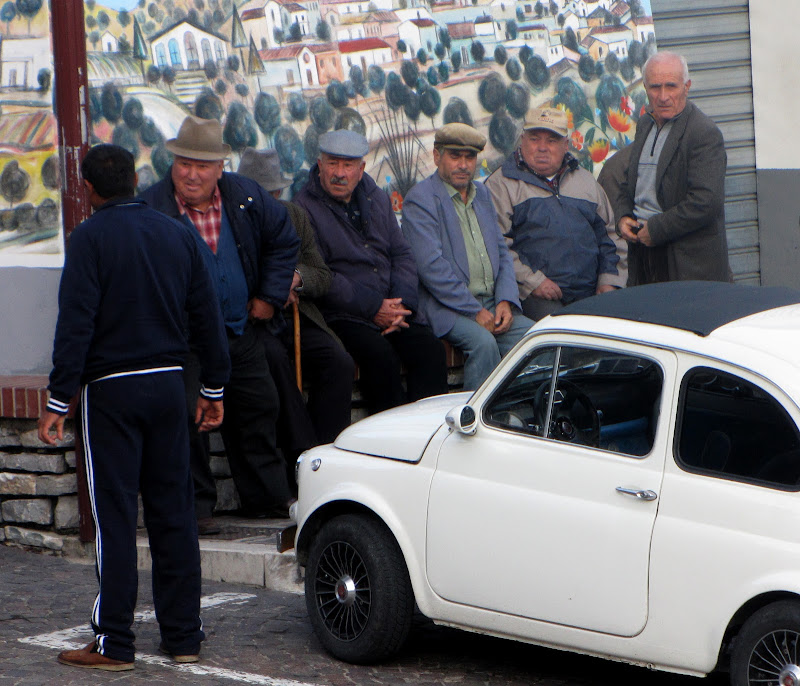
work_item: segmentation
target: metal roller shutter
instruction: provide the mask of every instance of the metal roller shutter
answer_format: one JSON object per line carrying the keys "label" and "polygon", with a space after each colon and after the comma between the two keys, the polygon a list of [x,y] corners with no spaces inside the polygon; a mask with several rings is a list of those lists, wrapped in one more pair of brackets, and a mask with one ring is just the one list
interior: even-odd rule
{"label": "metal roller shutter", "polygon": [[726,182],[726,224],[731,266],[736,282],[760,284],[760,270],[751,66],[748,0],[651,0],[657,43],[660,49],[675,51],[685,56],[689,64],[692,85],[690,96],[697,105],[718,124],[724,136],[728,158]]}

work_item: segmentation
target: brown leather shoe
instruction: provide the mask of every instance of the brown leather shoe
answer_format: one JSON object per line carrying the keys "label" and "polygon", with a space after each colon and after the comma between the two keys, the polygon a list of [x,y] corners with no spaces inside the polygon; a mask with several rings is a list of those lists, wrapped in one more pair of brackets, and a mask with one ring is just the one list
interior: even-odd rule
{"label": "brown leather shoe", "polygon": [[134,661],[128,662],[113,659],[105,656],[98,652],[96,642],[92,642],[84,648],[75,650],[63,651],[58,656],[58,661],[63,664],[81,668],[105,670],[106,671],[126,671],[134,669]]}
{"label": "brown leather shoe", "polygon": [[199,654],[186,654],[182,655],[174,654],[166,649],[165,645],[162,642],[159,646],[159,651],[164,654],[170,657],[177,663],[195,663],[199,661]]}

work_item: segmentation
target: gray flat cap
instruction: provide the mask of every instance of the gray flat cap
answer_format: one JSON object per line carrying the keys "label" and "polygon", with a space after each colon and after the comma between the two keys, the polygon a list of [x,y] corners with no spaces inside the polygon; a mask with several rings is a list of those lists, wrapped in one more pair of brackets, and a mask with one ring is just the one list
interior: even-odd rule
{"label": "gray flat cap", "polygon": [[319,151],[332,156],[348,158],[363,158],[369,153],[369,143],[365,137],[353,131],[343,129],[329,132],[319,137]]}

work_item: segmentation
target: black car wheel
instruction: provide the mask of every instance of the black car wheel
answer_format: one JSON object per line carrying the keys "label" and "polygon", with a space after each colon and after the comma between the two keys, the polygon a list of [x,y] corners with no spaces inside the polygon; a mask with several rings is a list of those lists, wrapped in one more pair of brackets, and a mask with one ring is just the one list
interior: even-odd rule
{"label": "black car wheel", "polygon": [[385,659],[399,651],[409,632],[414,606],[414,597],[404,559],[397,543],[383,525],[375,519],[361,515],[344,515],[335,518],[325,524],[311,543],[305,577],[306,606],[314,631],[327,651],[337,658],[351,663],[366,664]]}
{"label": "black car wheel", "polygon": [[780,601],[767,606],[755,613],[744,625],[734,641],[730,675],[732,686],[800,686],[800,601]]}

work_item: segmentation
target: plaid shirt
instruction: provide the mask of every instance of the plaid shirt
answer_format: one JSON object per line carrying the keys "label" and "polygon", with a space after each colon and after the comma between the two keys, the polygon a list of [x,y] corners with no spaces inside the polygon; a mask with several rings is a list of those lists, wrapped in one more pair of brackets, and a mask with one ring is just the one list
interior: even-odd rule
{"label": "plaid shirt", "polygon": [[185,203],[179,195],[175,193],[175,199],[181,215],[187,215],[213,253],[216,254],[221,227],[222,200],[220,190],[216,185],[209,207],[204,211],[199,210]]}

